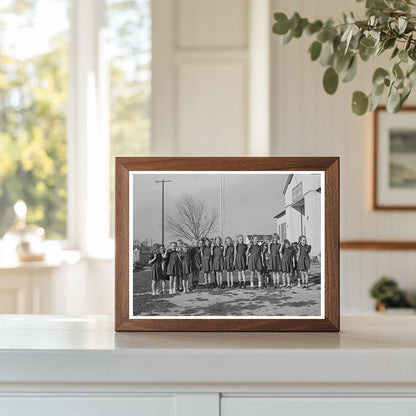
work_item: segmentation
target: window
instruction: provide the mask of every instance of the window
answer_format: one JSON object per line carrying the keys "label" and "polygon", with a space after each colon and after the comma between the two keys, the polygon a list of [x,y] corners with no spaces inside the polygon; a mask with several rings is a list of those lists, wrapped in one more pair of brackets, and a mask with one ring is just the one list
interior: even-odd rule
{"label": "window", "polygon": [[35,0],[31,1],[3,0],[0,9],[0,238],[14,219],[13,206],[17,199],[24,199],[28,206],[28,221],[44,227],[48,238],[65,238],[67,221],[67,189],[66,185],[67,165],[67,154],[66,115],[68,96],[68,75],[69,17],[70,5],[69,0]]}
{"label": "window", "polygon": [[112,237],[114,233],[114,156],[141,156],[149,154],[150,130],[151,63],[151,7],[150,0],[106,0],[107,51],[109,68],[110,95],[110,144],[109,148],[110,162],[110,233]]}
{"label": "window", "polygon": [[23,199],[28,205],[28,222],[35,223],[45,228],[47,238],[69,240],[75,248],[80,248],[87,252],[104,238],[113,237],[114,209],[114,156],[148,155],[150,140],[151,55],[151,0],[3,0],[0,6],[0,239],[13,220],[13,206],[17,199]]}

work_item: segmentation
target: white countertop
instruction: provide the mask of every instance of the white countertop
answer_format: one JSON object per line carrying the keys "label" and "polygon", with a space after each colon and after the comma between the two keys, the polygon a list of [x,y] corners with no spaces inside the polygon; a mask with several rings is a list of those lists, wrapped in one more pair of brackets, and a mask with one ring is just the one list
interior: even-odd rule
{"label": "white countertop", "polygon": [[113,331],[113,320],[106,317],[67,318],[55,316],[34,316],[2,315],[0,319],[0,383],[125,383],[160,384],[259,383],[368,383],[405,383],[416,384],[416,316],[391,316],[347,317],[341,318],[341,333],[335,333],[117,333]]}

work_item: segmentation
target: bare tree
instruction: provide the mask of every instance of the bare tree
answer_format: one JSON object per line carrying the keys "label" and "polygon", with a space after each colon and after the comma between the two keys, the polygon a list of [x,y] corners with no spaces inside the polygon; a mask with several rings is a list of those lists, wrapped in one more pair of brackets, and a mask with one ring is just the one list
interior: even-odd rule
{"label": "bare tree", "polygon": [[183,195],[177,200],[174,213],[168,213],[166,216],[167,229],[173,237],[183,238],[189,241],[196,240],[207,237],[208,233],[215,231],[215,228],[218,217],[218,215],[215,209],[209,210],[206,206],[205,201],[195,200],[191,195]]}

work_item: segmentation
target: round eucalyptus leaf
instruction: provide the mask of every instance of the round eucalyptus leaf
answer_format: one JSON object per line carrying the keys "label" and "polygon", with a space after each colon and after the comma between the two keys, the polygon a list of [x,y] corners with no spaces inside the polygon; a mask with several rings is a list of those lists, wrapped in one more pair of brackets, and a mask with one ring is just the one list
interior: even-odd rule
{"label": "round eucalyptus leaf", "polygon": [[307,31],[309,35],[315,34],[321,30],[323,26],[323,22],[320,20],[316,20],[316,21],[312,23],[307,27]]}
{"label": "round eucalyptus leaf", "polygon": [[383,94],[385,87],[384,83],[383,83],[373,86],[373,95],[380,96]]}
{"label": "round eucalyptus leaf", "polygon": [[358,64],[357,65],[357,60],[356,56],[353,56],[351,59],[349,66],[347,70],[343,75],[342,80],[345,83],[350,82],[356,76]]}
{"label": "round eucalyptus leaf", "polygon": [[364,93],[360,91],[356,91],[353,93],[352,102],[352,109],[354,113],[358,115],[362,115],[365,114],[368,108],[369,104],[369,100],[365,93]]}
{"label": "round eucalyptus leaf", "polygon": [[335,93],[337,89],[339,80],[339,76],[338,74],[333,67],[328,67],[324,74],[323,81],[323,85],[326,92],[331,95]]}
{"label": "round eucalyptus leaf", "polygon": [[374,73],[372,79],[373,86],[374,85],[384,84],[384,79],[389,75],[388,71],[383,68],[377,68]]}
{"label": "round eucalyptus leaf", "polygon": [[320,55],[322,49],[322,45],[320,42],[316,41],[314,41],[311,45],[309,49],[311,60],[314,61],[318,59]]}
{"label": "round eucalyptus leaf", "polygon": [[290,25],[289,20],[285,14],[280,12],[274,14],[274,18],[276,22],[273,26],[273,33],[280,34],[278,35],[283,35],[287,33],[290,29]]}

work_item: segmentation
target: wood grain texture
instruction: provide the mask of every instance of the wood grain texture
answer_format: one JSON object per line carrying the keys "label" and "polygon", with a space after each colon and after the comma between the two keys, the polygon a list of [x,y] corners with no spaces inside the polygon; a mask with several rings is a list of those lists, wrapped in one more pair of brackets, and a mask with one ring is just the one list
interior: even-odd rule
{"label": "wood grain texture", "polygon": [[[385,106],[379,106],[373,113],[372,118],[373,132],[372,145],[373,143],[372,156],[373,165],[372,184],[372,206],[373,210],[402,211],[411,211],[416,210],[416,205],[409,206],[397,205],[381,205],[378,201],[378,180],[377,182],[378,174],[378,134],[379,132],[378,123],[380,112],[387,111]],[[416,112],[416,106],[406,106],[401,109],[401,112]]]}
{"label": "wood grain texture", "polygon": [[[288,158],[284,157],[230,158],[223,157],[215,158],[190,158],[170,157],[164,158],[154,157],[144,158],[133,157],[129,158],[116,158],[116,220],[115,229],[116,251],[115,280],[115,331],[234,331],[243,332],[260,331],[264,332],[281,331],[339,331],[339,181],[339,157],[306,157]],[[325,319],[319,319],[262,319],[188,319],[184,318],[172,319],[129,319],[129,171],[169,171],[177,171],[325,171]]]}
{"label": "wood grain texture", "polygon": [[416,250],[416,241],[381,241],[373,240],[375,241],[367,240],[360,240],[356,241],[353,240],[349,241],[342,241],[340,244],[340,248],[343,250],[386,250],[391,251],[412,250]]}

